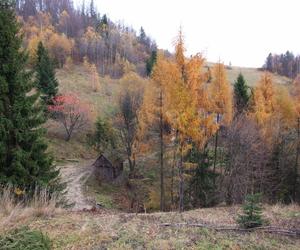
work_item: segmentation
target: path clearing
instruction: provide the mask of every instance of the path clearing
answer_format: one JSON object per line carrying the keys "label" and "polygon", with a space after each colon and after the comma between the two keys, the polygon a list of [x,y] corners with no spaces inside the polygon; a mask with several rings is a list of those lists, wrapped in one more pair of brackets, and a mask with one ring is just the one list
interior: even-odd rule
{"label": "path clearing", "polygon": [[69,202],[74,204],[72,210],[76,211],[85,209],[89,209],[92,207],[91,203],[88,199],[83,193],[82,189],[84,184],[91,174],[93,169],[92,165],[94,161],[90,160],[88,161],[81,161],[78,163],[69,163],[65,165],[60,167],[61,172],[62,180],[67,183],[67,192],[66,197]]}

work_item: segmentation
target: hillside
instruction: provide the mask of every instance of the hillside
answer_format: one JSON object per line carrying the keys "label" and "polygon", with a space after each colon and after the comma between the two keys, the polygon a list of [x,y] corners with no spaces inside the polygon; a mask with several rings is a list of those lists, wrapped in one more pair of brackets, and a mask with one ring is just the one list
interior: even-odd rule
{"label": "hillside", "polygon": [[[233,67],[231,68],[233,69],[228,69],[227,67],[228,80],[233,84],[234,82],[237,78],[239,73],[242,73],[249,86],[255,86],[255,85],[259,80],[263,72],[255,68],[254,68]],[[275,74],[273,74],[273,78],[275,83],[282,84],[289,84],[292,82],[291,79],[286,77]]]}
{"label": "hillside", "polygon": [[[228,227],[236,228],[235,221],[235,215],[239,211],[240,207],[220,207],[205,209],[200,209],[179,214],[175,212],[147,214],[135,214],[117,213],[110,210],[104,210],[85,212],[73,212],[57,210],[44,210],[40,209],[40,213],[33,212],[29,209],[25,210],[14,209],[14,216],[4,217],[0,206],[0,236],[14,228],[27,225],[32,229],[38,229],[49,236],[53,243],[53,249],[59,249],[63,250],[72,249],[149,249],[200,249],[204,250],[211,249],[257,249],[274,250],[278,249],[295,250],[300,248],[300,238],[282,236],[275,234],[262,233],[260,231],[248,233],[236,231],[228,231],[208,229],[204,227],[182,226],[176,226],[176,223],[203,224],[207,226]],[[264,214],[270,223],[270,226],[291,229],[299,225],[300,219],[299,206],[266,206]],[[166,227],[162,224],[169,223],[175,226]]]}
{"label": "hillside", "polygon": [[[90,105],[92,112],[92,122],[94,122],[99,115],[106,117],[111,117],[116,111],[116,105],[118,96],[120,89],[120,83],[121,79],[112,79],[109,77],[100,77],[100,92],[94,92],[90,84],[91,79],[90,74],[84,67],[83,65],[74,65],[68,69],[57,69],[57,77],[60,83],[59,90],[61,94],[74,93],[79,96],[80,100]],[[95,158],[97,154],[92,149],[87,147],[85,134],[77,134],[69,143],[63,140],[64,132],[59,125],[50,121],[47,125],[50,143],[50,150],[54,152],[57,160],[69,158]],[[228,79],[232,85],[240,72],[243,74],[249,86],[255,86],[263,73],[263,72],[253,68],[232,67],[233,68],[227,70]],[[273,74],[274,82],[285,85],[292,83],[289,78]],[[93,124],[90,124],[89,129],[93,129]],[[214,64],[210,63],[208,64],[211,66]]]}
{"label": "hillside", "polygon": [[[137,31],[123,22],[113,22],[103,11],[99,12],[94,0],[77,2],[72,0],[1,0],[0,11],[0,250],[105,249],[217,249],[278,249],[300,250],[300,75],[300,58],[288,53],[269,57],[262,69],[235,67],[209,62],[199,53],[186,58],[185,36],[181,26],[174,42],[174,54],[159,48],[142,27]],[[159,26],[165,32],[159,36],[165,39],[175,22],[167,23],[168,27]],[[252,65],[251,60],[261,58],[257,53],[251,58],[243,54],[244,65]],[[220,43],[221,34],[219,25],[211,29]],[[193,40],[202,34],[211,39],[211,34],[201,31],[193,34]],[[139,12],[129,6],[137,15],[150,10],[150,5]],[[224,55],[237,53],[224,46]],[[118,3],[117,7],[125,14],[131,13]],[[164,19],[151,16],[151,24]],[[255,39],[263,49],[263,40]],[[144,25],[141,15],[139,23]],[[262,50],[252,49],[256,53]]]}

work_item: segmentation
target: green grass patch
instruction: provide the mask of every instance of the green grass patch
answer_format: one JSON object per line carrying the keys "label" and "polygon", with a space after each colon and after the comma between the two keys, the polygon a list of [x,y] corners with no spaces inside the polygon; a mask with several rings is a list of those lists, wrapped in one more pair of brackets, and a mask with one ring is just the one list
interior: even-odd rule
{"label": "green grass patch", "polygon": [[48,250],[52,249],[52,243],[48,236],[37,230],[31,230],[27,227],[23,227],[23,228],[16,229],[9,232],[2,236],[0,236],[0,249],[4,250],[8,250],[12,249],[17,250]]}
{"label": "green grass patch", "polygon": [[121,188],[121,187],[112,183],[109,183],[101,182],[97,179],[95,175],[91,175],[88,179],[86,183],[86,186],[85,191],[88,196],[93,197],[96,201],[97,203],[101,204],[104,208],[113,209],[120,209],[121,207],[115,201],[114,196],[119,194],[122,193]]}

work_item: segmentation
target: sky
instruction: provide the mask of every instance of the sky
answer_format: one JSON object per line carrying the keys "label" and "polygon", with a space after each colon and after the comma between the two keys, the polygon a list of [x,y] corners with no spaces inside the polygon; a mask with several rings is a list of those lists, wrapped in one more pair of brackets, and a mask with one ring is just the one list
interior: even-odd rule
{"label": "sky", "polygon": [[[261,67],[269,53],[283,53],[289,50],[296,54],[300,54],[300,43],[299,20],[300,0],[183,0],[94,0],[101,15],[106,14],[113,21],[120,21],[127,25],[132,27],[137,30],[142,26],[150,37],[155,40],[159,48],[166,49],[172,52],[174,40],[181,25],[187,49],[186,56],[200,52],[204,54],[208,61],[215,62],[220,60],[226,64],[230,62],[233,66],[254,67]],[[76,0],[77,4],[83,0]]]}

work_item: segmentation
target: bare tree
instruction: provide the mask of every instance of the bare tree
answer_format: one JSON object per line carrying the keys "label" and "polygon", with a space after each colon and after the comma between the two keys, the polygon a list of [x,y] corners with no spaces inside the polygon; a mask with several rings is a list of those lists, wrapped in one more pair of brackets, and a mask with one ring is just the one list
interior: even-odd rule
{"label": "bare tree", "polygon": [[58,122],[62,124],[66,132],[66,136],[65,141],[69,141],[74,132],[79,131],[85,127],[88,123],[89,119],[89,110],[88,106],[81,103],[79,99],[76,95],[64,95],[58,96],[52,101],[55,103],[48,108],[54,119]]}
{"label": "bare tree", "polygon": [[235,203],[240,203],[243,201],[246,194],[251,193],[259,192],[263,191],[263,186],[267,184],[265,183],[268,172],[266,167],[270,156],[270,151],[266,146],[258,131],[257,125],[251,120],[245,116],[241,116],[234,120],[232,124],[228,129],[225,141],[227,152],[227,165],[224,174],[224,178],[221,182],[221,192],[225,198],[228,204]]}
{"label": "bare tree", "polygon": [[124,89],[119,98],[119,113],[115,121],[117,127],[119,131],[121,141],[128,161],[130,172],[130,177],[133,177],[135,173],[136,159],[136,154],[138,139],[139,121],[138,117],[138,113],[142,103],[143,92],[139,89],[135,90]]}

